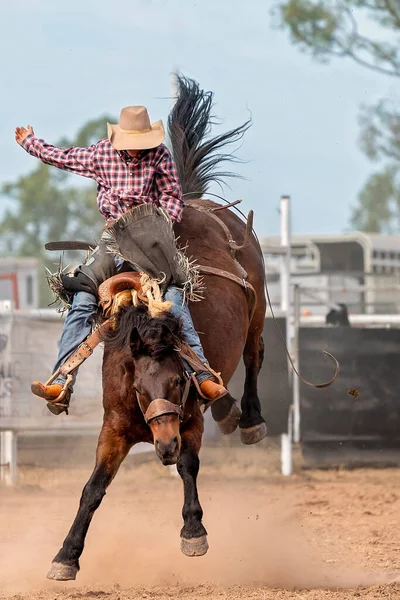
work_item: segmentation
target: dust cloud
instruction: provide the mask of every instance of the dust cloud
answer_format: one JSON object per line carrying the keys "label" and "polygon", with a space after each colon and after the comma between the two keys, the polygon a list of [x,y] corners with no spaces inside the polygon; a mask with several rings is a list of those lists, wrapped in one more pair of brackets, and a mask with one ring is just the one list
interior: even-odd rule
{"label": "dust cloud", "polygon": [[370,575],[346,554],[346,544],[338,545],[334,559],[326,560],[326,551],[321,552],[318,537],[296,502],[302,486],[284,486],[276,481],[233,477],[212,472],[199,480],[199,490],[210,547],[206,557],[187,558],[179,550],[183,495],[181,481],[151,464],[124,471],[109,490],[91,525],[76,582],[58,583],[46,580],[45,575],[73,520],[78,505],[80,492],[91,470],[65,473],[55,472],[56,483],[49,477],[44,484],[12,491],[1,490],[0,523],[2,534],[0,545],[0,595],[29,594],[37,590],[68,593],[72,590],[102,586],[143,587],[162,586],[174,589],[205,585],[230,586],[258,586],[288,589],[335,588],[353,588],[389,582],[393,577],[385,573]]}

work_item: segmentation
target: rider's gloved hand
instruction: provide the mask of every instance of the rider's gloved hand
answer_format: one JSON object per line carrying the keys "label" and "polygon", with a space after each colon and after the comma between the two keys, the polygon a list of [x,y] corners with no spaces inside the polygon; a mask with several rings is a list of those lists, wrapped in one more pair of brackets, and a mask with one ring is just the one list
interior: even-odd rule
{"label": "rider's gloved hand", "polygon": [[92,294],[96,296],[97,292],[96,286],[81,272],[76,272],[73,277],[63,274],[61,276],[62,283],[65,289],[71,292],[84,291]]}

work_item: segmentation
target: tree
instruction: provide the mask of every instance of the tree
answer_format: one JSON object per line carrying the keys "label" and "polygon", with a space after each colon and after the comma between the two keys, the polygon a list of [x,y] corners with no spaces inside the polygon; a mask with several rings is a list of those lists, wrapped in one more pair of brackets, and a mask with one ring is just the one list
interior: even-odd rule
{"label": "tree", "polygon": [[[90,241],[98,240],[104,221],[97,208],[95,183],[82,179],[80,187],[76,177],[53,167],[47,166],[39,161],[33,171],[20,177],[16,181],[4,184],[0,191],[1,196],[9,201],[10,207],[5,213],[0,223],[0,254],[4,256],[25,256],[36,257],[43,266],[43,273],[40,279],[40,306],[47,306],[53,299],[44,276],[44,267],[55,270],[54,264],[59,256],[45,251],[44,246],[47,241],[56,241],[66,239],[79,239]],[[104,117],[88,122],[82,127],[73,141],[64,138],[58,145],[63,147],[80,146],[87,146],[104,137],[107,121],[114,122],[109,118]],[[77,260],[78,256],[76,252],[65,258]]]}
{"label": "tree", "polygon": [[[276,24],[289,32],[291,40],[300,50],[309,54],[316,60],[327,63],[334,58],[347,58],[362,66],[390,77],[400,78],[400,0],[284,0],[275,5],[273,12]],[[361,149],[371,160],[382,164],[381,170],[371,176],[361,191],[352,216],[352,225],[365,231],[386,232],[400,232],[400,111],[396,105],[381,99],[376,105],[363,107],[360,118],[361,132],[360,141]],[[370,31],[376,32],[376,37],[371,36]]]}
{"label": "tree", "polygon": [[[348,57],[363,66],[391,76],[400,77],[400,5],[398,0],[287,0],[276,5],[273,12],[279,26],[288,29],[293,43],[319,60],[326,61],[333,57]],[[363,31],[368,29],[368,22],[372,22],[383,35],[381,40],[364,35]]]}

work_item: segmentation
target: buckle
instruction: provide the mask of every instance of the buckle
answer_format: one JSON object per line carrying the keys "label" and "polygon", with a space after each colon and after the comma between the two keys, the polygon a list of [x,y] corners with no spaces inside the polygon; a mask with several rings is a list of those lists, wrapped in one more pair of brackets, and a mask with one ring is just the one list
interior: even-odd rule
{"label": "buckle", "polygon": [[85,356],[87,353],[87,358],[91,356],[93,353],[93,348],[88,344],[84,341],[79,345],[78,350],[83,350]]}

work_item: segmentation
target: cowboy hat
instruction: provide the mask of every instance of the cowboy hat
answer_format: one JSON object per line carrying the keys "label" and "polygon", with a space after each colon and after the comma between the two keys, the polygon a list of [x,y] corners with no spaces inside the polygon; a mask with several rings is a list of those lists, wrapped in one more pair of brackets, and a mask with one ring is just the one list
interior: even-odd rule
{"label": "cowboy hat", "polygon": [[151,124],[147,110],[144,106],[130,106],[122,109],[120,115],[119,124],[113,124],[107,123],[108,138],[113,147],[117,150],[142,150],[154,148],[163,142],[165,135],[163,124],[161,120]]}

